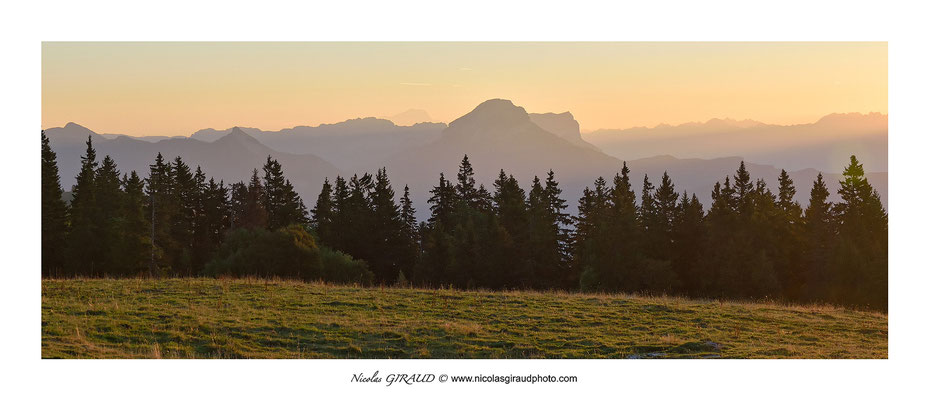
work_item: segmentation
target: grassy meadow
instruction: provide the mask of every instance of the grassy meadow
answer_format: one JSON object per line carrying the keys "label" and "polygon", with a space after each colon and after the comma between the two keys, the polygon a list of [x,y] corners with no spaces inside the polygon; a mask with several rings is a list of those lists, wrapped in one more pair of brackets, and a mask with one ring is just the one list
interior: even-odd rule
{"label": "grassy meadow", "polygon": [[888,358],[888,320],[886,314],[848,310],[829,306],[791,306],[768,303],[727,302],[623,295],[574,294],[559,292],[497,292],[355,287],[277,280],[188,278],[184,279],[78,279],[42,281],[42,358]]}

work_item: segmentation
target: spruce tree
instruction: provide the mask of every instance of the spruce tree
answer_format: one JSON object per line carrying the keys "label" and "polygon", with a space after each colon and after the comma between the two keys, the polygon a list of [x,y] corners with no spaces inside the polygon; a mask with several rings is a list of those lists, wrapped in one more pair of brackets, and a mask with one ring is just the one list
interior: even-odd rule
{"label": "spruce tree", "polygon": [[845,168],[838,193],[843,201],[835,206],[838,225],[837,245],[834,249],[831,262],[832,272],[838,283],[833,297],[848,304],[886,310],[888,305],[888,235],[887,214],[876,191],[870,184],[865,176],[864,168],[852,154],[849,165]]}
{"label": "spruce tree", "polygon": [[398,261],[405,280],[415,276],[415,265],[418,263],[420,254],[420,232],[415,215],[415,209],[411,200],[409,186],[405,184],[403,195],[400,202],[400,229],[399,234],[400,242],[398,245],[399,250]]}
{"label": "spruce tree", "polygon": [[263,168],[264,174],[264,207],[268,215],[268,230],[276,230],[294,224],[305,224],[307,220],[307,212],[304,203],[294,189],[293,185],[284,176],[281,164],[276,160],[272,159],[269,155]]}
{"label": "spruce tree", "polygon": [[165,161],[162,155],[158,153],[153,164],[150,165],[149,176],[146,180],[146,208],[145,213],[151,228],[154,232],[154,237],[150,234],[152,241],[152,246],[150,254],[149,274],[160,274],[168,264],[167,251],[175,247],[175,240],[171,233],[172,222],[177,212],[176,202],[173,195],[174,187],[174,173],[171,164]]}
{"label": "spruce tree", "polygon": [[392,283],[398,278],[401,266],[399,258],[404,243],[401,231],[403,225],[401,218],[400,208],[394,201],[395,193],[392,187],[385,168],[381,168],[376,173],[369,201],[371,218],[368,226],[369,238],[368,247],[371,255],[366,260],[369,264],[376,280],[385,283]]}
{"label": "spruce tree", "polygon": [[830,194],[820,173],[814,182],[810,195],[810,202],[803,214],[801,221],[802,226],[800,234],[800,257],[802,288],[800,295],[803,301],[826,301],[828,297],[828,284],[832,280],[827,269],[829,258],[835,237],[834,211],[831,202],[827,201]]}
{"label": "spruce tree", "polygon": [[151,247],[150,226],[145,214],[145,205],[144,182],[134,170],[127,175],[124,174],[121,184],[123,194],[120,215],[120,223],[117,229],[119,233],[118,241],[118,248],[116,260],[117,274],[123,276],[138,276],[144,274],[148,269]]}
{"label": "spruce tree", "polygon": [[41,216],[42,220],[41,233],[41,239],[42,275],[46,277],[53,276],[60,276],[64,273],[65,263],[65,252],[67,236],[68,211],[67,206],[63,200],[56,154],[51,150],[48,139],[43,130],[41,134],[42,141],[41,188]]}
{"label": "spruce tree", "polygon": [[316,204],[311,211],[311,225],[320,239],[321,243],[329,243],[332,239],[334,226],[333,225],[333,215],[332,186],[327,177],[324,181],[322,188],[317,198]]}
{"label": "spruce tree", "polygon": [[533,273],[528,260],[529,218],[525,191],[520,187],[516,179],[511,175],[507,176],[502,168],[494,184],[495,190],[492,197],[497,220],[513,244],[515,252],[505,255],[508,259],[509,263],[505,271],[501,271],[506,286],[513,287],[528,287],[532,286]]}
{"label": "spruce tree", "polygon": [[71,214],[71,230],[68,239],[67,261],[70,264],[67,271],[69,275],[94,275],[98,273],[102,262],[101,244],[96,235],[98,231],[99,211],[96,200],[96,187],[95,183],[97,166],[96,153],[92,144],[92,138],[88,136],[86,152],[81,158],[81,168],[76,178],[76,183],[72,189]]}
{"label": "spruce tree", "polygon": [[794,199],[796,192],[793,181],[783,168],[778,178],[779,184],[777,202],[778,214],[775,226],[775,240],[779,249],[779,257],[776,263],[777,267],[778,277],[783,287],[783,294],[785,298],[796,300],[802,299],[804,282],[801,255],[801,246],[800,242],[802,209],[800,205]]}
{"label": "spruce tree", "polygon": [[97,211],[95,225],[94,235],[98,242],[97,246],[100,252],[100,264],[94,273],[108,275],[120,275],[122,268],[120,264],[119,243],[124,216],[122,215],[124,199],[120,174],[115,163],[111,157],[106,155],[96,172],[94,180],[96,204]]}

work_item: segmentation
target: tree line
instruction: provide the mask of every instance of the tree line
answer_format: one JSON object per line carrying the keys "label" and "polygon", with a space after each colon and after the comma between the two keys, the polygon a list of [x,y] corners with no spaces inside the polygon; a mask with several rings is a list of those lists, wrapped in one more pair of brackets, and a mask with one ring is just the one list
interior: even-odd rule
{"label": "tree line", "polygon": [[476,183],[472,165],[465,155],[453,180],[442,175],[430,192],[428,221],[417,222],[407,186],[398,200],[385,170],[324,182],[314,208],[308,212],[276,160],[269,158],[261,171],[254,170],[250,180],[229,185],[206,178],[198,166],[194,171],[179,158],[169,163],[158,154],[145,180],[133,172],[121,176],[109,156],[98,165],[89,139],[70,205],[63,203],[54,155],[43,134],[42,232],[43,272],[46,276],[167,274],[282,276],[347,282],[499,289],[522,288],[668,294],[715,298],[776,299],[801,302],[824,302],[887,310],[887,214],[854,155],[844,172],[837,203],[828,202],[830,194],[820,174],[814,183],[807,208],[800,207],[792,178],[782,169],[775,191],[763,180],[752,180],[744,164],[714,187],[708,210],[694,194],[678,193],[667,172],[653,183],[646,175],[637,197],[626,165],[609,181],[600,176],[582,193],[576,217],[570,215],[553,171],[533,179],[528,191],[502,169],[490,190]]}

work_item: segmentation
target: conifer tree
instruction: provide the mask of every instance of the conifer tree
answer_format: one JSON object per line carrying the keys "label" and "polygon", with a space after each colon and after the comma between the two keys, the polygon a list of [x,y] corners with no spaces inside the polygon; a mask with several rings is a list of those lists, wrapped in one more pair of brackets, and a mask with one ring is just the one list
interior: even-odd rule
{"label": "conifer tree", "polygon": [[88,136],[86,152],[81,158],[81,168],[76,178],[76,183],[72,189],[71,214],[71,230],[68,239],[68,255],[67,259],[70,265],[68,269],[69,274],[88,275],[98,274],[102,261],[102,252],[100,246],[100,242],[96,237],[99,211],[96,200],[96,187],[95,183],[97,166],[96,153],[92,144],[92,138]]}
{"label": "conifer tree", "polygon": [[704,223],[703,206],[694,194],[689,197],[686,190],[681,197],[681,201],[678,206],[677,219],[673,224],[672,235],[674,245],[670,250],[673,269],[679,283],[673,292],[691,295],[700,295],[705,291],[704,279],[713,275],[707,273],[704,261],[704,250],[706,243],[706,229]]}
{"label": "conifer tree", "polygon": [[124,174],[121,182],[123,195],[120,210],[120,223],[116,229],[119,234],[117,239],[118,247],[115,260],[117,274],[123,276],[135,276],[143,274],[148,270],[148,266],[151,248],[149,223],[145,214],[145,206],[144,183],[135,171],[131,171],[128,175]]}
{"label": "conifer tree", "polygon": [[508,259],[510,265],[503,271],[505,284],[510,287],[530,287],[534,278],[528,259],[529,218],[525,191],[520,187],[516,179],[511,175],[507,176],[502,168],[494,183],[495,191],[492,197],[497,220],[508,237],[513,242],[514,252],[505,255]]}
{"label": "conifer tree", "polygon": [[479,208],[479,204],[481,197],[476,186],[473,168],[466,154],[460,164],[457,176],[457,183],[455,186],[455,190],[459,201],[468,206],[476,209]]}
{"label": "conifer tree", "polygon": [[845,168],[838,193],[843,201],[835,206],[838,229],[836,246],[833,250],[831,265],[832,272],[837,279],[836,292],[849,304],[887,310],[888,279],[887,275],[888,245],[887,214],[876,191],[870,184],[865,176],[863,167],[852,154],[849,165]]}
{"label": "conifer tree", "polygon": [[173,272],[185,276],[191,276],[194,272],[194,259],[193,250],[198,207],[199,189],[196,179],[189,166],[178,156],[174,161],[172,168],[173,174],[173,201],[177,208],[172,221],[170,231],[175,247],[166,247],[168,262]]}
{"label": "conifer tree", "polygon": [[171,164],[165,161],[162,155],[158,153],[152,165],[150,165],[149,176],[146,181],[146,217],[154,233],[149,235],[152,241],[149,270],[149,274],[160,274],[168,262],[167,258],[167,251],[175,246],[175,240],[171,233],[172,222],[176,213],[176,204],[173,194],[174,180],[174,173]]}
{"label": "conifer tree", "polygon": [[264,207],[264,188],[258,175],[257,169],[254,169],[248,184],[241,182],[232,185],[231,193],[231,209],[232,219],[231,224],[234,229],[266,229],[267,225],[267,212]]}
{"label": "conifer tree", "polygon": [[272,159],[269,155],[263,168],[264,172],[264,207],[268,215],[268,230],[276,230],[294,224],[303,224],[307,222],[307,214],[306,207],[289,180],[284,177],[281,164],[276,160]]}
{"label": "conifer tree", "polygon": [[332,186],[327,178],[325,178],[322,188],[317,198],[316,204],[311,211],[311,225],[320,239],[321,243],[329,243],[333,237],[333,221],[334,215],[332,194]]}
{"label": "conifer tree", "polygon": [[778,277],[783,287],[783,294],[785,298],[797,300],[802,298],[804,275],[802,267],[800,237],[802,210],[801,206],[794,199],[796,192],[793,181],[783,168],[778,178],[779,185],[777,201],[778,213],[775,225],[775,238],[779,251],[779,258],[776,263],[778,272]]}
{"label": "conifer tree", "polygon": [[119,172],[115,163],[111,157],[106,155],[95,173],[94,186],[97,212],[96,217],[94,235],[98,242],[97,246],[100,252],[100,263],[94,274],[119,275],[122,269],[120,265],[119,243],[121,234],[120,229],[123,224],[123,217],[122,213],[124,200],[121,188],[122,184]]}
{"label": "conifer tree", "polygon": [[368,227],[370,256],[366,260],[369,264],[376,280],[385,283],[393,282],[398,278],[401,266],[399,259],[404,242],[401,231],[403,224],[401,217],[400,207],[394,201],[395,193],[392,187],[385,168],[381,168],[376,173],[369,201],[371,218]]}
{"label": "conifer tree", "polygon": [[801,299],[807,301],[827,301],[827,286],[830,281],[830,277],[827,270],[828,256],[834,243],[835,229],[832,205],[828,200],[830,194],[820,173],[814,182],[810,195],[810,202],[803,214],[800,238],[801,243],[800,248],[801,253],[802,283]]}
{"label": "conifer tree", "polygon": [[41,238],[42,276],[60,276],[64,273],[65,261],[65,252],[67,236],[68,210],[62,198],[63,192],[61,186],[56,154],[51,150],[48,139],[43,129],[41,135],[42,141],[41,188],[41,215],[42,219]]}
{"label": "conifer tree", "polygon": [[571,225],[573,221],[570,215],[566,211],[567,207],[567,201],[561,197],[562,190],[555,178],[554,171],[550,169],[546,176],[545,187],[545,192],[548,202],[549,212],[554,218],[554,223],[551,228],[555,231],[556,243],[560,258],[558,265],[560,272],[563,276],[557,286],[566,287],[571,287],[577,284],[580,273],[577,269],[571,269],[570,259],[572,250],[571,235]]}
{"label": "conifer tree", "polygon": [[398,244],[399,250],[398,261],[405,280],[409,277],[415,276],[415,265],[418,263],[420,254],[420,230],[415,217],[415,209],[411,200],[409,186],[405,185],[403,194],[400,204],[400,229],[399,233],[400,243]]}

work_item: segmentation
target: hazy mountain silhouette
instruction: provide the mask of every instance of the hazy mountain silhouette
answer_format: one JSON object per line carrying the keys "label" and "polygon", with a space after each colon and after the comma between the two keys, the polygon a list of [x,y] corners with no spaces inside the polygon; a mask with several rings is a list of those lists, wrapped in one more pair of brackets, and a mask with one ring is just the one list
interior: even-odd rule
{"label": "hazy mountain silhouette", "polygon": [[431,122],[435,122],[425,110],[417,109],[411,109],[392,116],[379,117],[382,119],[387,119],[400,126],[411,126],[418,123]]}
{"label": "hazy mountain silhouette", "polygon": [[[57,152],[63,187],[68,190],[74,182],[87,136],[92,135],[100,158],[109,153],[124,173],[134,169],[145,177],[157,151],[169,159],[179,155],[191,166],[200,164],[208,176],[237,181],[246,179],[253,168],[260,167],[268,154],[278,159],[308,207],[314,204],[324,177],[347,176],[385,166],[397,193],[408,183],[420,220],[428,217],[428,191],[437,184],[440,171],[454,182],[461,158],[467,153],[473,165],[477,180],[490,190],[501,168],[518,178],[521,186],[528,191],[534,175],[544,179],[549,169],[553,169],[573,213],[584,187],[591,186],[599,175],[610,181],[623,165],[621,159],[599,150],[579,137],[578,124],[570,113],[530,114],[508,100],[496,99],[479,104],[474,110],[448,124],[422,123],[407,127],[383,119],[365,118],[314,127],[303,126],[272,132],[254,128],[204,129],[187,138],[174,138],[153,142],[118,135],[110,140],[74,123],[47,130],[52,149]],[[762,178],[774,192],[781,167],[787,169],[797,186],[797,200],[805,206],[817,170],[841,171],[851,154],[867,154],[836,145],[861,138],[881,142],[881,137],[872,130],[884,118],[883,157],[886,163],[886,115],[830,115],[814,124],[787,126],[768,125],[752,121],[711,120],[706,123],[593,133],[593,137],[623,133],[625,141],[607,143],[614,153],[638,154],[643,147],[655,151],[646,157],[628,157],[635,191],[639,193],[645,173],[657,184],[663,172],[668,171],[678,192],[696,193],[707,209],[713,184],[733,174],[743,157],[740,149],[729,142],[740,142],[748,154],[775,154],[779,152],[809,154],[789,162],[762,162],[747,156],[747,167],[754,179]],[[810,144],[805,135],[816,135],[821,150],[817,159],[814,150],[772,150],[768,153],[752,139],[757,134],[761,143],[771,142],[770,135]],[[673,157],[664,149],[688,151],[678,140],[709,152],[729,151],[741,157]],[[880,172],[880,166],[866,164],[867,177],[887,205],[887,172]],[[834,169],[790,166],[808,159],[810,164],[834,154]],[[839,173],[824,173],[833,201],[837,200]]]}
{"label": "hazy mountain silhouette", "polygon": [[812,168],[832,172],[840,172],[847,163],[850,154],[855,154],[868,171],[887,171],[888,155],[888,116],[880,113],[861,114],[857,113],[827,115],[814,123],[794,125],[771,125],[749,120],[737,121],[726,119],[713,119],[703,123],[691,123],[673,126],[664,124],[651,128],[644,127],[616,130],[599,130],[583,134],[584,139],[597,146],[609,155],[629,159],[643,158],[659,154],[667,154],[681,158],[711,158],[739,155],[755,162],[771,164],[788,169]]}
{"label": "hazy mountain silhouette", "polygon": [[[713,159],[680,159],[666,155],[628,161],[627,165],[631,170],[630,177],[636,184],[632,187],[639,195],[645,173],[649,176],[651,182],[657,186],[662,174],[667,171],[679,192],[686,190],[690,193],[696,193],[707,210],[712,200],[710,194],[716,181],[722,182],[727,175],[732,177],[743,157],[725,157]],[[819,171],[812,167],[788,172],[797,190],[796,200],[804,206],[808,204],[810,191]],[[751,175],[753,182],[758,179],[763,179],[772,192],[777,193],[778,177],[782,168],[769,165],[759,164],[746,161],[746,167]],[[865,177],[880,194],[883,203],[887,205],[888,181],[888,172],[868,172]],[[831,201],[839,201],[837,192],[842,177],[840,173],[823,173],[824,180],[829,188]]]}
{"label": "hazy mountain silhouette", "polygon": [[593,150],[600,151],[600,149],[583,139],[580,133],[579,124],[570,112],[564,112],[559,114],[553,113],[546,113],[542,114],[534,113],[529,114],[531,121],[543,129],[571,142],[572,144]]}
{"label": "hazy mountain silhouette", "polygon": [[428,209],[424,203],[432,186],[437,184],[440,172],[444,172],[447,178],[454,180],[461,158],[467,153],[472,163],[478,180],[492,190],[492,182],[497,176],[501,168],[516,177],[527,190],[534,175],[543,179],[549,169],[553,169],[566,195],[572,202],[577,199],[584,186],[600,174],[611,174],[621,168],[621,162],[596,150],[576,145],[560,136],[545,130],[533,122],[526,110],[515,105],[510,100],[495,99],[486,101],[467,114],[450,123],[437,140],[431,143],[404,151],[387,160],[385,164],[394,184],[409,184],[421,215],[427,215]]}
{"label": "hazy mountain silhouette", "polygon": [[[344,171],[362,171],[382,163],[389,157],[406,149],[424,144],[435,140],[446,126],[442,123],[418,123],[411,126],[399,126],[388,120],[370,117],[349,120],[334,124],[322,124],[316,127],[302,126],[276,131],[265,131],[254,128],[241,128],[244,132],[271,148],[283,152],[298,154],[313,154],[323,157]],[[213,141],[229,133],[232,128],[223,130],[205,129],[196,132],[190,137],[204,141]]]}
{"label": "hazy mountain silhouette", "polygon": [[169,161],[179,156],[194,169],[199,164],[207,176],[230,183],[249,179],[253,168],[259,168],[259,174],[268,154],[281,163],[287,176],[304,199],[315,201],[315,195],[308,197],[319,190],[325,177],[333,177],[341,173],[334,165],[315,155],[297,155],[279,152],[269,148],[238,128],[232,128],[228,134],[213,142],[206,142],[189,138],[166,139],[154,143],[125,136],[119,136],[109,139],[77,124],[69,123],[64,127],[45,130],[52,148],[57,153],[62,185],[65,190],[70,189],[80,168],[80,158],[84,153],[88,134],[92,137],[99,161],[108,154],[115,160],[122,174],[134,170],[144,178],[148,176],[149,169],[158,151]]}

